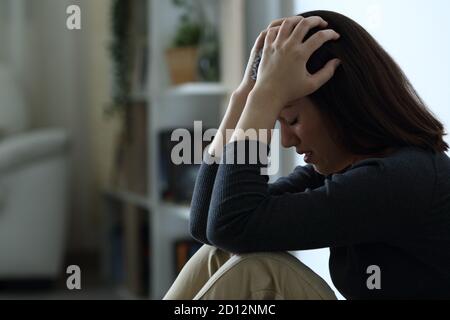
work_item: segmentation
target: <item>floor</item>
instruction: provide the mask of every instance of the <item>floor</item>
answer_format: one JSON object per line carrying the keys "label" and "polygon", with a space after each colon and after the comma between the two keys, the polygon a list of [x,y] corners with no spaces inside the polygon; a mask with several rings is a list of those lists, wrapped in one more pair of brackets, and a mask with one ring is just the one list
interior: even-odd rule
{"label": "floor", "polygon": [[81,290],[68,290],[66,282],[70,274],[63,274],[60,279],[53,281],[38,280],[0,281],[0,300],[118,300],[141,299],[132,295],[124,288],[119,288],[106,283],[102,278],[100,270],[99,261],[96,256],[83,254],[84,255],[74,255],[66,259],[64,265],[68,266],[74,264],[80,266],[81,272]]}

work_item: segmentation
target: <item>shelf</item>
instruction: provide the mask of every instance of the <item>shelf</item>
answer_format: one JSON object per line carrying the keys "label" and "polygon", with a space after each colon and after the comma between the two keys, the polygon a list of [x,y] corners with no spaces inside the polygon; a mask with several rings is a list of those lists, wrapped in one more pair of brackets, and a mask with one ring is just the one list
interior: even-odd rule
{"label": "shelf", "polygon": [[169,211],[175,215],[185,220],[189,220],[190,212],[190,207],[187,205],[183,205],[174,203],[166,202],[161,202],[161,209]]}
{"label": "shelf", "polygon": [[144,91],[140,92],[136,92],[131,94],[131,99],[135,101],[148,101],[149,97],[148,92]]}
{"label": "shelf", "polygon": [[113,190],[109,189],[111,190],[106,190],[105,189],[104,194],[108,196],[119,200],[125,202],[138,206],[142,208],[150,210],[151,208],[151,203],[149,199],[145,196],[133,193],[133,192],[126,191],[120,190]]}
{"label": "shelf", "polygon": [[220,83],[215,83],[200,82],[196,83],[189,83],[170,88],[166,91],[166,95],[171,96],[205,96],[224,95],[228,93],[227,87]]}
{"label": "shelf", "polygon": [[[174,241],[184,238],[189,238],[189,229],[187,225],[190,217],[190,204],[165,201],[161,193],[160,169],[162,160],[159,154],[160,137],[159,133],[164,130],[172,130],[176,128],[190,128],[194,122],[201,119],[204,127],[213,128],[217,127],[228,97],[239,85],[247,62],[245,37],[246,31],[246,5],[244,0],[204,1],[212,6],[205,11],[209,20],[214,22],[217,26],[220,54],[221,79],[217,82],[193,82],[176,85],[172,83],[165,55],[165,51],[177,29],[177,22],[180,17],[179,9],[173,6],[170,1],[150,0],[148,4],[148,62],[147,75],[148,85],[140,91],[133,95],[134,99],[146,101],[149,109],[148,116],[149,131],[148,148],[148,177],[152,177],[148,198],[127,193],[118,192],[120,198],[152,207],[149,223],[151,260],[150,258],[150,297],[159,299],[166,293],[168,288],[173,282],[173,271]],[[124,290],[121,295],[127,298],[132,298]],[[135,217],[134,214],[126,217]]]}

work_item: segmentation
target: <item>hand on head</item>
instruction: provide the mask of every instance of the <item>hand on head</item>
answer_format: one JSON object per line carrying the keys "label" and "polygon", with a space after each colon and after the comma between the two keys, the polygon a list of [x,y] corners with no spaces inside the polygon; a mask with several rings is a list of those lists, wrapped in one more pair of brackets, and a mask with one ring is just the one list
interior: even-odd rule
{"label": "hand on head", "polygon": [[314,74],[309,73],[306,66],[309,59],[315,51],[319,49],[326,42],[339,39],[340,35],[332,29],[325,29],[317,32],[304,42],[304,39],[310,30],[317,27],[326,28],[328,23],[320,17],[316,16],[305,18],[298,16],[284,19],[282,22],[279,20],[275,21],[270,25],[265,38],[262,57],[258,72],[258,78],[255,86],[268,91],[280,100],[284,104],[294,101],[311,94],[317,90],[332,78],[340,62],[338,59],[331,60],[320,70]]}
{"label": "hand on head", "polygon": [[310,74],[306,67],[308,61],[312,54],[328,41],[339,39],[340,35],[332,29],[325,29],[317,32],[304,42],[304,39],[310,30],[317,27],[326,28],[328,23],[320,17],[316,16],[305,18],[298,16],[274,20],[259,36],[253,48],[251,60],[245,74],[249,78],[248,82],[254,81],[257,73],[256,83],[253,83],[251,90],[255,87],[260,90],[266,91],[281,101],[283,105],[309,95],[317,90],[332,78],[340,62],[338,59],[331,60],[320,70],[314,74]]}

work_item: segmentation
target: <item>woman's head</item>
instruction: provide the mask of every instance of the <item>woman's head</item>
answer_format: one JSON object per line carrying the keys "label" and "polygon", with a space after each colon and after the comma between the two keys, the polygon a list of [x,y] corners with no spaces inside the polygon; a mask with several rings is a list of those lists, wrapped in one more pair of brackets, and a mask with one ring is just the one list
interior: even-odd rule
{"label": "woman's head", "polygon": [[326,120],[310,98],[306,97],[296,101],[285,108],[280,114],[279,119],[281,126],[281,133],[282,145],[285,147],[295,147],[298,154],[305,155],[305,161],[314,165],[316,171],[321,174],[326,175],[338,172],[347,167],[349,163],[357,159],[352,155],[347,152],[334,141],[331,129],[330,131],[325,123]]}
{"label": "woman's head", "polygon": [[[341,35],[340,40],[327,42],[313,54],[307,64],[308,72],[314,73],[321,69],[330,59],[339,58],[342,62],[332,79],[317,91],[308,97],[301,99],[290,108],[285,109],[280,116],[282,122],[283,146],[297,146],[297,151],[314,151],[314,145],[305,143],[311,139],[315,145],[321,143],[329,148],[333,145],[344,155],[365,156],[381,154],[388,149],[406,146],[414,146],[437,152],[448,151],[448,146],[442,138],[445,134],[443,125],[427,108],[399,67],[370,34],[354,21],[338,13],[327,11],[311,11],[299,15],[304,17],[319,16],[328,22],[327,28],[333,29]],[[306,125],[300,118],[297,131],[282,121],[289,115],[291,119],[293,110],[309,110],[309,116],[314,112],[318,112],[315,119],[323,125],[321,129],[324,140],[327,136],[332,141],[323,141],[316,137],[310,137],[306,130],[300,131],[300,125]],[[284,143],[289,140],[295,140],[294,133],[298,132],[296,144]],[[313,28],[306,37],[305,41],[318,30]],[[315,107],[313,111],[308,109]],[[335,158],[339,159],[339,153]]]}

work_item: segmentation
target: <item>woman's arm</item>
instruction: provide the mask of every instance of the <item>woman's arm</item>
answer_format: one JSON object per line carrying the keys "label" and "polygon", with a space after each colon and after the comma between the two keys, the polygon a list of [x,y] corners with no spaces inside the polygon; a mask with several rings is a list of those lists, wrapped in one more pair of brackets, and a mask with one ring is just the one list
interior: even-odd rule
{"label": "woman's arm", "polygon": [[[397,240],[402,240],[405,236],[418,237],[423,231],[423,226],[433,195],[432,181],[428,177],[433,174],[433,167],[427,158],[415,155],[404,159],[393,167],[386,168],[382,159],[370,159],[361,162],[342,174],[335,174],[327,178],[321,187],[293,194],[288,193],[278,196],[270,195],[267,182],[269,177],[260,174],[264,164],[220,165],[216,178],[209,214],[207,228],[208,239],[216,246],[229,252],[238,253],[277,251],[305,250],[329,247],[337,247]],[[259,143],[250,140],[231,143],[226,146],[224,157],[234,157],[239,143]],[[416,181],[428,181],[423,184]]]}
{"label": "woman's arm", "polygon": [[[254,87],[255,81],[252,77],[252,73],[253,63],[259,53],[263,48],[267,30],[263,30],[256,40],[251,52],[242,82],[232,95],[225,115],[221,123],[217,134],[208,148],[196,179],[191,205],[190,216],[190,232],[192,237],[205,244],[210,244],[206,235],[207,222],[211,196],[218,167],[225,145],[229,142],[246,104],[248,96]],[[278,20],[271,23],[268,28],[277,28],[282,22],[282,20]],[[227,135],[227,131],[232,134]]]}
{"label": "woman's arm", "polygon": [[[210,209],[211,198],[219,166],[219,161],[210,155],[206,154],[207,159],[202,164],[198,173],[193,195],[190,212],[190,233],[195,239],[205,244],[211,244],[207,237],[207,232],[208,216]],[[288,193],[292,194],[302,192],[308,189],[315,189],[323,185],[324,177],[316,172],[311,165],[297,167],[289,176],[280,178],[275,182],[268,185],[267,193],[272,196],[282,195]]]}
{"label": "woman's arm", "polygon": [[286,194],[287,193],[296,193],[303,192],[307,189],[314,189],[318,188],[324,184],[325,177],[316,172],[312,165],[308,165],[306,166],[300,166],[296,167],[292,173],[288,176],[279,178],[275,183],[268,184],[268,193],[273,196]]}
{"label": "woman's arm", "polygon": [[207,221],[212,191],[222,152],[228,141],[220,139],[218,137],[226,137],[226,130],[233,130],[236,126],[247,99],[246,91],[240,90],[232,94],[226,114],[223,119],[218,132],[213,141],[210,145],[198,173],[194,189],[190,212],[190,232],[192,237],[202,243],[210,244],[206,236]]}
{"label": "woman's arm", "polygon": [[[207,230],[208,216],[210,209],[211,198],[219,166],[219,160],[206,153],[206,161],[203,162],[198,173],[193,195],[190,212],[190,233],[195,239],[205,244],[211,244],[207,237]],[[309,188],[314,189],[323,185],[324,177],[316,172],[312,166],[298,166],[289,176],[280,178],[274,183],[268,184],[268,193],[273,196],[289,193],[294,193],[303,192]]]}
{"label": "woman's arm", "polygon": [[231,96],[227,110],[217,133],[212,142],[208,147],[197,177],[194,189],[190,212],[190,233],[193,238],[205,244],[210,244],[206,234],[208,215],[211,197],[218,167],[225,145],[228,144],[244,109],[249,95],[254,88],[255,82],[251,77],[253,62],[258,52],[262,49],[267,31],[263,31],[255,41],[243,79],[241,83]]}
{"label": "woman's arm", "polygon": [[240,118],[230,142],[238,141],[247,139],[246,131],[251,130],[257,132],[259,141],[269,145],[273,128],[279,115],[286,105],[313,93],[331,79],[340,63],[338,59],[330,60],[323,68],[312,76],[306,69],[307,62],[313,53],[322,46],[325,42],[338,39],[340,35],[331,29],[323,30],[316,33],[305,42],[302,41],[311,28],[327,26],[327,22],[319,17],[310,17],[300,20],[291,17],[284,21],[279,29],[270,28],[265,39],[262,57],[258,72],[258,78]]}
{"label": "woman's arm", "polygon": [[246,104],[248,96],[254,87],[255,83],[251,76],[253,63],[259,51],[262,49],[267,31],[263,31],[256,40],[250,55],[249,60],[242,82],[231,96],[224,118],[222,120],[217,133],[212,142],[208,147],[197,177],[194,189],[190,212],[190,233],[193,238],[205,244],[210,244],[206,235],[207,222],[211,196],[218,167],[225,145],[229,142]]}
{"label": "woman's arm", "polygon": [[[325,67],[314,75],[309,74],[306,68],[306,62],[313,53],[327,41],[336,39],[340,36],[332,30],[319,31],[304,43],[303,39],[309,30],[315,27],[326,27],[327,23],[321,17],[312,17],[304,19],[299,17],[285,19],[278,29],[270,28],[264,40],[263,54],[258,72],[258,78],[254,88],[248,97],[246,105],[226,148],[228,158],[234,157],[243,158],[233,149],[241,143],[258,143],[261,149],[270,144],[272,130],[278,117],[284,106],[291,102],[311,94],[331,79],[340,62],[336,59],[328,62]],[[211,207],[209,211],[206,236],[209,240],[214,239],[215,243],[221,244],[223,240],[230,236],[239,238],[239,231],[250,227],[247,218],[258,219],[260,214],[255,213],[255,206],[266,202],[271,190],[282,195],[284,189],[294,189],[285,181],[280,182],[277,187],[269,188],[267,181],[257,169],[262,169],[261,165],[249,165],[240,166],[236,164],[227,165],[221,164],[212,191]],[[283,215],[286,208],[281,209],[267,202],[269,212],[275,209],[271,216]],[[247,140],[249,131],[257,134],[257,141]],[[258,179],[253,176],[256,171],[260,175]]]}
{"label": "woman's arm", "polygon": [[[225,146],[234,139],[243,137],[236,133],[236,129],[249,128],[273,128],[279,112],[273,111],[281,108],[281,100],[276,100],[277,95],[272,92],[266,91],[264,95],[259,94],[265,90],[258,89],[257,93],[253,94],[255,82],[252,78],[253,61],[265,45],[269,29],[272,36],[282,31],[287,19],[279,19],[270,24],[268,30],[261,32],[253,48],[242,83],[232,96],[224,118],[219,128],[218,133],[209,147],[206,162],[202,163],[195,187],[191,206],[190,219],[190,227],[191,235],[196,239],[204,243],[209,243],[206,232],[209,208],[216,175],[218,168],[217,161],[210,161],[214,158],[220,160]],[[274,193],[281,194],[285,192],[294,192],[296,185],[305,177],[311,178],[315,177],[307,172],[297,173],[289,178],[277,181],[271,189]],[[304,19],[301,17],[290,17],[290,23],[298,23]],[[303,181],[304,187],[310,185],[310,181]],[[264,72],[258,76],[264,79]],[[272,108],[270,108],[270,102],[272,102]]]}

